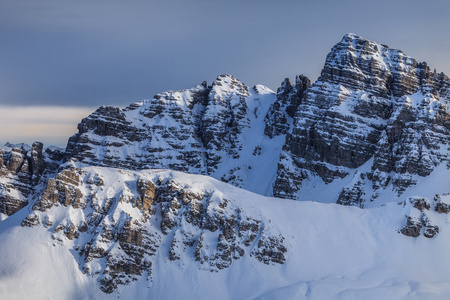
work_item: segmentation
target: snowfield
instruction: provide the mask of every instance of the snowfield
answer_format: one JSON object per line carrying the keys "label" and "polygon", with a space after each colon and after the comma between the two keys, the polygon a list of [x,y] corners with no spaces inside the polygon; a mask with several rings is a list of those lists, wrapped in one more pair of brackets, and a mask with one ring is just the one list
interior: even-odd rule
{"label": "snowfield", "polygon": [[[99,290],[96,276],[85,275],[80,268],[80,257],[73,247],[77,240],[64,239],[62,243],[54,240],[50,231],[43,226],[21,227],[21,221],[32,211],[30,205],[0,223],[0,299],[115,299],[119,297],[125,299],[341,299],[448,299],[450,295],[450,264],[447,258],[450,248],[449,215],[432,211],[426,212],[440,228],[439,234],[430,239],[421,235],[416,238],[407,237],[398,231],[405,225],[405,215],[416,209],[408,202],[387,201],[383,206],[363,209],[309,201],[296,201],[264,197],[232,186],[208,177],[163,170],[147,170],[136,172],[108,168],[90,167],[82,170],[88,173],[98,173],[104,176],[106,185],[110,184],[118,190],[123,188],[124,178],[141,175],[150,178],[167,177],[191,187],[193,191],[214,190],[221,194],[250,215],[262,216],[264,222],[283,234],[287,251],[285,264],[263,264],[246,254],[228,268],[215,272],[208,271],[187,252],[181,260],[173,262],[167,258],[168,244],[162,244],[155,257],[151,282],[144,276],[128,285],[121,285],[113,294],[106,294]],[[427,182],[422,182],[421,186],[427,185],[430,190],[450,191],[450,186],[442,184],[448,179],[443,171],[436,170]],[[45,212],[56,220],[71,215],[72,219],[78,218],[73,207],[57,206]],[[433,177],[442,179],[434,184]]]}

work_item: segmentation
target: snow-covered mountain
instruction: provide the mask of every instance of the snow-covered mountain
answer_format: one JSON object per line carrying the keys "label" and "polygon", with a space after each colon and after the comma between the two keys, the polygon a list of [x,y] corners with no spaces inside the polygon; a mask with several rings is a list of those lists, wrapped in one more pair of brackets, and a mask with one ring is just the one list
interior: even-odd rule
{"label": "snow-covered mountain", "polygon": [[277,161],[283,144],[283,137],[272,140],[265,136],[265,118],[270,107],[277,97],[270,89],[260,85],[250,88],[230,75],[220,75],[209,87],[206,82],[189,90],[161,93],[151,99],[132,104],[126,108],[102,107],[81,122],[78,127],[79,133],[70,138],[66,151],[67,159],[81,162],[85,165],[93,165],[119,167],[135,170],[154,168],[170,169],[197,174],[205,174],[243,188],[263,194],[270,194],[270,187],[276,172]]}
{"label": "snow-covered mountain", "polygon": [[31,146],[9,144],[0,149],[0,299],[22,299],[33,293],[35,298],[81,299],[142,298],[182,299],[405,299],[447,299],[450,292],[450,281],[444,256],[450,249],[448,240],[450,203],[449,164],[450,120],[447,106],[450,99],[450,79],[399,51],[349,33],[331,49],[319,79],[313,83],[303,75],[284,80],[276,93],[261,85],[250,88],[229,74],[220,75],[209,85],[205,82],[191,89],[163,93],[124,108],[101,107],[78,124],[78,133],[70,138],[65,151],[35,143]]}
{"label": "snow-covered mountain", "polygon": [[[435,167],[448,161],[450,119],[447,107],[450,96],[450,80],[445,74],[430,70],[426,63],[419,63],[402,52],[348,33],[330,52],[319,79],[313,85],[305,76],[298,76],[292,85],[287,78],[275,94],[261,85],[251,89],[230,75],[221,75],[209,86],[205,83],[190,90],[160,94],[152,99],[133,104],[122,110],[110,107],[102,107],[79,124],[79,133],[70,139],[66,152],[68,159],[75,159],[88,165],[113,166],[137,170],[149,168],[165,168],[198,174],[204,174],[263,195],[303,200],[309,185],[328,184],[334,181],[341,181],[342,188],[332,201],[340,204],[363,206],[377,199],[380,192],[394,190],[399,195],[417,182],[416,176],[428,176]],[[357,170],[368,162],[363,173]]]}
{"label": "snow-covered mountain", "polygon": [[[294,117],[293,131],[287,135],[281,156],[274,186],[274,196],[301,199],[305,191],[303,187],[320,178],[319,182],[330,183],[336,181],[349,182],[333,200],[343,204],[363,206],[377,200],[379,194],[387,190],[394,190],[399,196],[409,187],[417,183],[420,177],[428,176],[438,165],[448,164],[450,118],[447,108],[450,97],[450,80],[445,74],[430,70],[426,63],[419,63],[402,52],[348,33],[343,40],[331,49],[319,79],[307,89]],[[363,170],[357,169],[364,165]]]}

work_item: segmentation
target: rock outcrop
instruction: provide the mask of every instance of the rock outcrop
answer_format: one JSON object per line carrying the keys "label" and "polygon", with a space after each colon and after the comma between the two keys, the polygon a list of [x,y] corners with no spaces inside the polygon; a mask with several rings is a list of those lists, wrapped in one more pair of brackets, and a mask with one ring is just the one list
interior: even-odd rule
{"label": "rock outcrop", "polygon": [[[210,190],[198,184],[194,187],[177,179],[169,172],[148,171],[134,172],[116,169],[90,167],[65,169],[59,172],[54,179],[50,179],[42,195],[33,206],[33,212],[26,217],[22,223],[24,227],[45,226],[52,234],[55,246],[73,239],[74,249],[79,256],[80,268],[87,274],[98,277],[101,290],[107,293],[113,292],[118,285],[125,284],[145,276],[151,281],[153,276],[152,265],[157,254],[175,263],[180,260],[190,259],[198,262],[199,268],[213,272],[230,267],[233,262],[245,256],[253,257],[264,264],[281,264],[285,262],[287,249],[284,243],[284,238],[263,216],[241,207],[242,201],[229,198],[219,190]],[[67,207],[65,218],[54,219],[58,207]],[[201,182],[199,177],[195,182]]]}
{"label": "rock outcrop", "polygon": [[0,213],[4,216],[10,216],[28,204],[30,195],[34,192],[43,177],[55,173],[63,159],[63,152],[58,148],[51,148],[43,149],[43,144],[39,142],[35,142],[31,147],[27,145],[23,144],[14,145],[8,144],[0,148]]}
{"label": "rock outcrop", "polygon": [[289,78],[287,78],[281,83],[281,87],[277,91],[277,97],[275,102],[271,106],[265,118],[265,127],[264,134],[272,138],[281,135],[286,135],[292,127],[292,120],[299,105],[302,99],[304,91],[308,88],[311,83],[309,79],[305,76],[301,75],[296,77],[294,86],[291,84]]}
{"label": "rock outcrop", "polygon": [[[439,233],[440,229],[434,220],[436,218],[435,213],[443,213],[447,214],[450,212],[445,208],[449,208],[449,204],[442,201],[440,196],[436,195],[433,202],[425,197],[412,197],[403,202],[404,206],[411,205],[411,209],[409,214],[406,218],[406,225],[399,231],[404,235],[412,237],[418,237],[421,233],[428,238],[433,238]],[[431,209],[433,205],[435,209]]]}

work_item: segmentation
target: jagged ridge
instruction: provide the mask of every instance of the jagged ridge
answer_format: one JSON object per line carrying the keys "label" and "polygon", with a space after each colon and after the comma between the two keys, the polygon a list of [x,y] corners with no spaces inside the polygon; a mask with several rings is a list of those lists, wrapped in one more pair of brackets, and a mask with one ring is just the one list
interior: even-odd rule
{"label": "jagged ridge", "polygon": [[[260,187],[261,182],[253,185],[249,183],[256,174],[269,170],[275,172],[276,164],[273,152],[280,153],[282,141],[274,142],[264,138],[264,118],[275,97],[274,93],[266,87],[260,85],[250,88],[230,75],[220,75],[209,87],[206,82],[190,90],[162,93],[151,99],[132,104],[123,110],[111,107],[101,107],[78,125],[79,133],[70,138],[66,151],[66,159],[79,161],[87,165],[111,166],[137,170],[149,168],[164,168],[197,174],[204,174],[252,190],[252,186]],[[263,182],[263,185],[270,186],[270,182]]]}
{"label": "jagged ridge", "polygon": [[107,293],[112,293],[121,284],[127,284],[145,275],[151,281],[153,275],[152,266],[156,252],[172,261],[191,259],[199,262],[199,267],[209,271],[216,271],[230,267],[232,263],[245,255],[249,255],[266,264],[273,263],[284,263],[287,249],[283,242],[285,238],[261,215],[248,209],[242,201],[234,199],[203,178],[188,178],[183,174],[174,174],[169,171],[148,171],[134,172],[117,169],[88,167],[81,169],[65,169],[58,173],[55,179],[50,179],[42,195],[33,205],[33,212],[26,217],[22,223],[25,227],[43,226],[52,233],[55,245],[73,240],[73,249],[80,258],[80,267],[85,274],[98,277],[101,289]]}
{"label": "jagged ridge", "polygon": [[[304,181],[318,176],[326,183],[348,176],[353,176],[354,170],[374,158],[369,172],[355,175],[370,179],[373,192],[369,195],[361,195],[361,180],[354,179],[352,186],[344,187],[337,203],[363,206],[366,201],[376,199],[379,191],[387,188],[388,184],[400,194],[407,188],[415,183],[414,175],[427,176],[438,165],[443,162],[448,162],[447,151],[449,140],[450,119],[447,111],[448,95],[450,81],[444,74],[431,71],[425,63],[420,63],[399,51],[349,33],[331,50],[319,79],[304,92],[302,100],[296,111],[292,133],[287,134],[280,160],[274,187],[274,196],[296,199]],[[349,189],[353,191],[349,196]]]}

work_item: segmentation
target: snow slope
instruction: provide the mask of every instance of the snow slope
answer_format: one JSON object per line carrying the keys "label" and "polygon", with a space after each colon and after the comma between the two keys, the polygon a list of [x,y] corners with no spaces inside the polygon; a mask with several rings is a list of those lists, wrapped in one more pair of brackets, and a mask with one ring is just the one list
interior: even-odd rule
{"label": "snow slope", "polygon": [[[119,297],[126,299],[359,299],[447,299],[450,295],[450,264],[446,258],[450,250],[449,229],[449,215],[430,211],[426,212],[440,228],[440,233],[430,240],[422,235],[414,239],[398,233],[405,223],[405,216],[417,210],[408,201],[387,203],[380,207],[363,209],[324,203],[302,202],[264,197],[200,175],[191,175],[173,171],[147,170],[135,172],[95,167],[81,169],[88,174],[101,174],[105,182],[105,193],[109,184],[118,191],[124,183],[122,179],[137,176],[152,178],[163,177],[184,184],[194,191],[214,190],[250,216],[258,216],[271,232],[282,232],[287,250],[285,264],[263,264],[247,253],[228,268],[212,272],[193,257],[192,252],[186,251],[181,260],[172,261],[168,258],[169,244],[162,243],[153,260],[152,282],[144,275],[127,285],[121,285],[111,294],[105,294],[98,288],[98,274],[82,274],[81,259],[74,247],[82,238],[70,240],[64,237],[59,241],[52,238],[52,228],[42,226],[20,227],[20,223],[32,210],[31,205],[0,223],[0,267],[0,299],[25,299],[32,295],[33,299],[111,299]],[[58,205],[38,214],[53,217],[56,225],[58,220],[70,217],[74,220],[79,216],[72,206]],[[119,203],[115,203],[114,214],[129,209]],[[435,189],[434,181],[421,183],[431,191]],[[440,184],[440,192],[450,189]],[[448,202],[448,196],[443,195],[441,200]],[[435,177],[443,177],[443,171]],[[128,213],[143,213],[135,210]]]}

